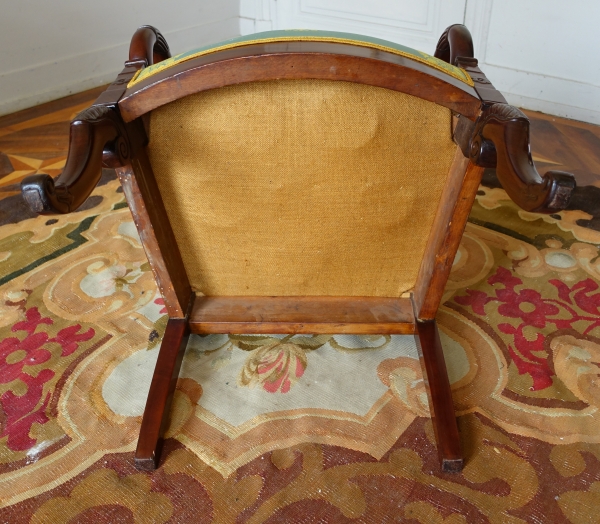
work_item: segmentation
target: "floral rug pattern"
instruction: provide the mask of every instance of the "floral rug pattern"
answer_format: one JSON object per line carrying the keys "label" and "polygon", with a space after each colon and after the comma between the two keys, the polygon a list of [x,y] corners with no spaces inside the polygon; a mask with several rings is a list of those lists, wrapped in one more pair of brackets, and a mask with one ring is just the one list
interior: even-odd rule
{"label": "floral rug pattern", "polygon": [[253,522],[392,522],[447,523],[596,522],[600,499],[600,232],[585,226],[586,213],[577,209],[546,217],[517,210],[501,189],[482,186],[453,267],[438,317],[467,464],[461,475],[440,474],[424,386],[412,336],[342,336],[216,335],[191,337],[180,374],[161,467],[154,473],[140,472],[133,467],[133,455],[145,400],[167,316],[117,180],[107,176],[83,209],[70,215],[33,218],[16,210],[0,229],[0,522]]}

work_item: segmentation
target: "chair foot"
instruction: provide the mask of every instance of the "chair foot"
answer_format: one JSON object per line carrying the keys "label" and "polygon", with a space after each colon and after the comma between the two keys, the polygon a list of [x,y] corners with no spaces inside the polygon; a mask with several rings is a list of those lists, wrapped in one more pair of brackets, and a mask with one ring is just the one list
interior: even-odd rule
{"label": "chair foot", "polygon": [[157,468],[157,464],[154,456],[150,457],[143,458],[137,456],[137,450],[136,455],[134,461],[136,469],[146,471],[152,471]]}
{"label": "chair foot", "polygon": [[460,444],[460,440],[452,398],[450,385],[438,330],[435,320],[416,322],[416,332],[415,337],[428,396],[431,415],[442,471],[454,473],[461,472],[463,467],[463,458]]}
{"label": "chair foot", "polygon": [[452,473],[460,473],[462,470],[464,465],[464,461],[461,457],[460,459],[442,459],[441,468],[443,472]]}
{"label": "chair foot", "polygon": [[169,319],[161,345],[145,408],[135,455],[135,467],[142,470],[155,470],[159,463],[162,444],[162,436],[168,424],[171,401],[176,385],[184,352],[188,341],[190,331],[187,319]]}

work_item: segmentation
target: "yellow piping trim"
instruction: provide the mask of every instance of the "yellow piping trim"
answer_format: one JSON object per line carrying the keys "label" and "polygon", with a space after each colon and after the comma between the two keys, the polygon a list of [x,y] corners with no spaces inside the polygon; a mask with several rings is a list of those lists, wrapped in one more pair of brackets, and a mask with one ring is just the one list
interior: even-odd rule
{"label": "yellow piping trim", "polygon": [[[392,53],[422,63],[449,75],[473,87],[474,83],[470,76],[464,69],[452,66],[449,63],[447,68],[438,64],[438,62],[444,62],[425,53],[421,53],[422,57],[417,56],[400,50],[374,43],[334,37],[296,36],[288,37],[276,37],[253,40],[228,44],[190,54],[177,60],[167,59],[152,66],[152,69],[146,74],[142,74],[149,69],[147,68],[140,69],[133,77],[128,84],[126,88],[131,88],[136,84],[154,75],[163,70],[178,64],[198,57],[233,48],[262,43],[272,43],[286,41],[319,41],[349,44],[372,48]],[[456,74],[453,70],[459,70],[463,75]]]}

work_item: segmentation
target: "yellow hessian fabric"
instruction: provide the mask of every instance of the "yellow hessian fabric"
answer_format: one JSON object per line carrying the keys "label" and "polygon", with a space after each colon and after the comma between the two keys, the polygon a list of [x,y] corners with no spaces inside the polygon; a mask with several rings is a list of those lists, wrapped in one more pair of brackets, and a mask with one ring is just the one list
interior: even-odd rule
{"label": "yellow hessian fabric", "polygon": [[268,295],[397,296],[413,287],[430,230],[456,147],[451,139],[451,115],[448,109],[409,95],[366,85],[324,80],[282,80],[234,85],[192,95],[152,111],[149,153],[158,183],[193,289],[207,295]]}

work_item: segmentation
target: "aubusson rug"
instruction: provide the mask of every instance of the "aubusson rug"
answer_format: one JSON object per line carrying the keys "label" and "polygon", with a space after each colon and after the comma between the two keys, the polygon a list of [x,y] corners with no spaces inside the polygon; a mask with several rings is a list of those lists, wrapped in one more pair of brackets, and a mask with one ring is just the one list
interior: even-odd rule
{"label": "aubusson rug", "polygon": [[[30,217],[16,195],[0,201],[5,222],[0,229],[0,522],[195,523],[327,522],[456,524],[463,523],[592,523],[600,520],[600,261],[598,251],[600,232],[588,227],[590,215],[576,209],[548,217],[517,210],[501,188],[482,186],[457,256],[438,318],[467,462],[462,475],[440,474],[420,368],[412,336],[193,336],[183,362],[161,468],[151,474],[134,470],[133,453],[149,384],[167,317],[119,185],[109,172],[82,210],[69,215]],[[32,171],[59,172],[65,159],[43,166],[19,157],[11,161]]]}

